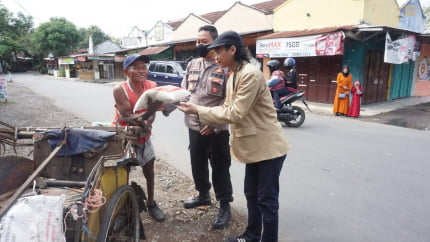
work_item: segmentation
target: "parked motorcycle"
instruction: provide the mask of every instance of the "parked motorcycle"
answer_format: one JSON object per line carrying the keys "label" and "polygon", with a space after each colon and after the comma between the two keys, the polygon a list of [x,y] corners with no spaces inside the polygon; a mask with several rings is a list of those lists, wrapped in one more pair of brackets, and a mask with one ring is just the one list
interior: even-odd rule
{"label": "parked motorcycle", "polygon": [[305,111],[300,107],[292,105],[292,103],[300,99],[311,113],[311,111],[303,96],[304,96],[305,92],[303,91],[298,91],[294,89],[288,88],[294,93],[290,93],[284,96],[280,97],[281,108],[277,110],[277,117],[279,122],[284,122],[287,126],[292,127],[298,127],[302,125],[305,120]]}

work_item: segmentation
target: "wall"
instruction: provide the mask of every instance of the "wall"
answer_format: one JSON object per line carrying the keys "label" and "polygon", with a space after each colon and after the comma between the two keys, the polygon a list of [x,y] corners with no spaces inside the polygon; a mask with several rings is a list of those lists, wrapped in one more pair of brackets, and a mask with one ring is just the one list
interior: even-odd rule
{"label": "wall", "polygon": [[237,2],[233,7],[217,20],[214,25],[218,29],[219,33],[230,30],[233,30],[239,33],[251,32],[255,32],[261,30],[265,30],[272,29],[272,15],[267,15],[264,13],[251,7],[245,6]]}
{"label": "wall", "polygon": [[172,40],[173,31],[172,28],[160,21],[152,28],[152,29],[148,31],[147,41],[147,45],[154,45],[169,42]]}
{"label": "wall", "polygon": [[193,14],[190,14],[186,19],[173,33],[172,39],[173,41],[178,40],[195,39],[199,28],[204,25],[206,25],[211,24],[199,18]]}
{"label": "wall", "polygon": [[365,0],[364,9],[364,20],[365,22],[375,26],[386,26],[398,28],[399,26],[399,22],[400,10],[396,0]]}
{"label": "wall", "polygon": [[276,9],[274,15],[274,31],[288,31],[295,30],[312,29],[335,26],[360,25],[362,21],[376,26],[380,25],[394,27],[399,27],[399,9],[395,0],[327,0],[323,1],[309,0],[291,0],[286,2]]}
{"label": "wall", "polygon": [[414,80],[414,86],[412,91],[412,95],[415,96],[430,96],[430,44],[422,44],[421,49],[421,54],[417,60],[416,62]]}
{"label": "wall", "polygon": [[319,0],[291,0],[286,2],[277,8],[275,10],[273,18],[273,27],[275,32],[280,31],[285,31],[309,29],[323,28],[324,27],[335,26],[358,25],[363,18],[364,0],[327,0],[323,1]]}
{"label": "wall", "polygon": [[346,39],[344,48],[345,50],[343,57],[343,65],[348,65],[350,68],[350,72],[353,77],[353,81],[359,80],[358,81],[363,84],[364,83],[365,67],[365,63],[366,49],[364,44],[360,41],[355,40],[351,39]]}
{"label": "wall", "polygon": [[389,100],[392,100],[401,98],[410,97],[412,88],[414,65],[415,67],[415,62],[410,62],[408,63],[393,65],[392,76],[390,86],[390,91]]}
{"label": "wall", "polygon": [[420,5],[418,1],[419,0],[410,0],[400,11],[400,15],[399,26],[400,28],[405,29],[412,31],[422,33],[420,32],[424,32],[425,19]]}

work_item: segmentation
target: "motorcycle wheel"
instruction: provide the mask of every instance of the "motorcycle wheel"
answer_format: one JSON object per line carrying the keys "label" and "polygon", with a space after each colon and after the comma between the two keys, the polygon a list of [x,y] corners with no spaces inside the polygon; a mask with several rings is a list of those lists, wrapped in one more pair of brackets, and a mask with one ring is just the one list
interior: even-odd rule
{"label": "motorcycle wheel", "polygon": [[305,113],[303,109],[299,107],[295,106],[292,106],[292,113],[290,114],[292,118],[291,120],[284,121],[285,124],[290,127],[298,127],[302,125],[305,120]]}

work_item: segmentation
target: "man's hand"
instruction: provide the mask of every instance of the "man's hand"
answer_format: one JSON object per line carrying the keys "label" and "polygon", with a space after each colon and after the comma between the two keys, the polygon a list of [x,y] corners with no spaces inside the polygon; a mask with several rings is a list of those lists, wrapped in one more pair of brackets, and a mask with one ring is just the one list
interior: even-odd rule
{"label": "man's hand", "polygon": [[177,108],[185,113],[190,114],[198,114],[197,107],[195,104],[183,102],[179,102],[181,103],[177,106]]}
{"label": "man's hand", "polygon": [[202,129],[200,130],[200,134],[203,135],[210,135],[214,133],[215,132],[213,128],[207,125]]}

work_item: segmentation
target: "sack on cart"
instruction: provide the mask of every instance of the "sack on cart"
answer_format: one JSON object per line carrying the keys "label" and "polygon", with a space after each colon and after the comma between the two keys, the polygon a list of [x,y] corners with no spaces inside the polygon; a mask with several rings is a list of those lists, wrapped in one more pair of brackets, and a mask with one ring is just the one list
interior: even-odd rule
{"label": "sack on cart", "polygon": [[63,232],[63,208],[65,199],[65,195],[57,196],[52,196],[38,195],[34,196],[24,197],[19,199],[0,220],[0,242],[21,241],[49,241],[62,242],[66,241]]}

